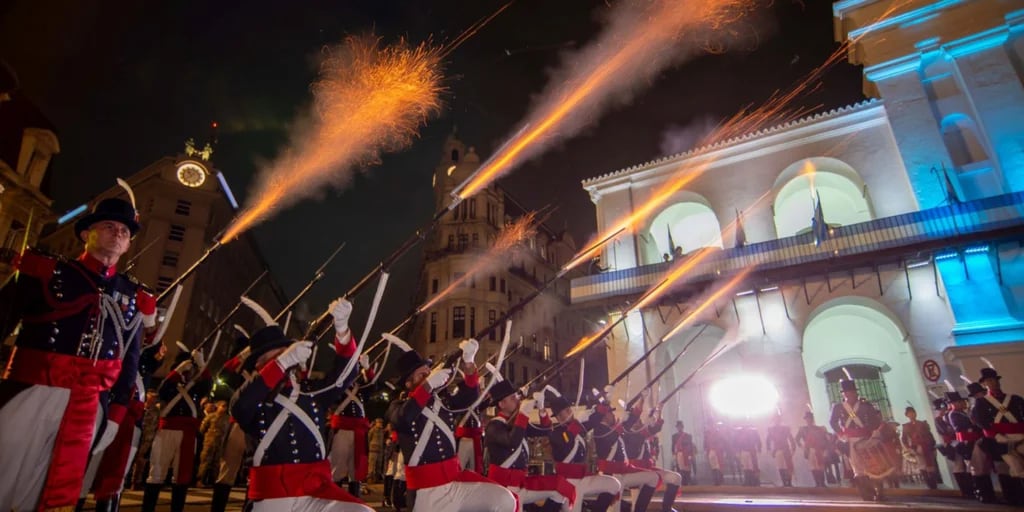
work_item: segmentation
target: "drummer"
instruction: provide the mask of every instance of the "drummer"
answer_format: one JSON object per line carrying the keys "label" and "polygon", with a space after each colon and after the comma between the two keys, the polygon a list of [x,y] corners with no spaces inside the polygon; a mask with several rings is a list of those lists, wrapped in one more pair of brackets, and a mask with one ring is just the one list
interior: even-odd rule
{"label": "drummer", "polygon": [[834,404],[831,412],[829,424],[839,437],[847,441],[850,447],[850,455],[849,460],[854,473],[854,485],[859,491],[864,500],[880,501],[882,497],[883,479],[890,471],[881,474],[876,471],[868,474],[865,453],[872,436],[882,425],[881,413],[870,403],[859,396],[855,382],[850,379],[844,379],[839,382],[844,401]]}

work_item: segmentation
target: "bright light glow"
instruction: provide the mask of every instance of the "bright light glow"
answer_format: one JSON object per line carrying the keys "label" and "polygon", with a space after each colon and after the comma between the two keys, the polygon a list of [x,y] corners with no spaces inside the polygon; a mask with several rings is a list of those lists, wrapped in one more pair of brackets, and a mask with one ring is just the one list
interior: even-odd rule
{"label": "bright light glow", "polygon": [[58,219],[58,224],[62,225],[74,218],[83,213],[87,210],[87,204],[83,204],[66,213]]}
{"label": "bright light glow", "polygon": [[779,397],[778,390],[772,382],[763,376],[755,375],[737,375],[714,382],[709,392],[709,399],[712,405],[720,412],[729,416],[750,418],[765,415],[775,411]]}
{"label": "bright light glow", "polygon": [[451,176],[454,171],[455,171],[456,167],[456,165],[452,165],[446,170],[447,176]]}
{"label": "bright light glow", "polygon": [[227,199],[234,210],[237,210],[239,206],[222,172],[218,172],[216,176]]}

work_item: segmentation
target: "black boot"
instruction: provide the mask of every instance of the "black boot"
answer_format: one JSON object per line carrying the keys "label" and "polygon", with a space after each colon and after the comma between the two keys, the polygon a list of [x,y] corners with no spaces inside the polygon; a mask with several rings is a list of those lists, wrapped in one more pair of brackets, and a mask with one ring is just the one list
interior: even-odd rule
{"label": "black boot", "polygon": [[812,471],[812,475],[815,482],[815,487],[822,488],[826,487],[826,481],[825,472],[822,470],[818,470],[816,471]]}
{"label": "black boot", "polygon": [[224,512],[230,498],[231,486],[226,484],[214,484],[211,505],[211,512]]}
{"label": "black boot", "polygon": [[964,472],[953,473],[954,479],[960,492],[962,497],[967,498],[973,498],[974,496],[973,481],[970,476],[970,475]]}
{"label": "black boot", "polygon": [[108,512],[112,503],[108,500],[103,500],[97,499],[95,503],[95,512]]}
{"label": "black boot", "polygon": [[391,493],[394,481],[394,477],[390,475],[386,475],[384,478],[384,484],[382,506],[387,507],[393,506],[391,500]]}
{"label": "black boot", "polygon": [[[610,507],[615,498],[615,495],[611,493],[601,493],[594,501],[591,510],[594,512],[609,512]],[[582,499],[580,496],[576,499]]]}
{"label": "black boot", "polygon": [[662,512],[670,512],[674,510],[675,499],[678,494],[679,486],[675,485],[666,484],[663,497],[662,508]]}
{"label": "black boot", "polygon": [[361,482],[353,480],[348,483],[348,493],[357,498],[361,498]]}
{"label": "black boot", "polygon": [[74,510],[74,512],[83,512],[84,507],[86,500],[85,498],[80,498],[76,503]]}
{"label": "black boot", "polygon": [[857,477],[854,477],[853,482],[854,485],[863,501],[872,501],[875,496],[875,492],[872,483],[868,477],[861,476]]}
{"label": "black boot", "polygon": [[1015,487],[1014,496],[1010,504],[1016,506],[1024,506],[1024,478],[1017,477],[1013,479],[1015,483]]}
{"label": "black boot", "polygon": [[655,491],[654,487],[644,485],[641,489],[637,498],[636,503],[633,504],[633,512],[646,512],[646,511]]}
{"label": "black boot", "polygon": [[884,485],[884,480],[869,480],[873,485],[874,493],[873,500],[877,502],[883,501],[884,497],[883,495]]}
{"label": "black boot", "polygon": [[184,512],[188,489],[188,485],[174,484],[172,487],[170,512]]}
{"label": "black boot", "polygon": [[938,473],[934,472],[925,472],[924,478],[928,489],[933,490],[937,489],[939,482]]}
{"label": "black boot", "polygon": [[154,512],[158,502],[162,484],[152,484],[148,483],[145,484],[141,510],[141,512]]}
{"label": "black boot", "polygon": [[724,479],[721,470],[715,469],[717,470],[712,470],[713,476],[713,483],[716,487],[722,485]]}
{"label": "black boot", "polygon": [[395,480],[392,489],[392,503],[395,509],[400,511],[407,508],[407,486],[405,480]]}
{"label": "black boot", "polygon": [[975,498],[982,503],[995,503],[996,501],[991,475],[975,475],[973,478],[975,493]]}
{"label": "black boot", "polygon": [[691,473],[688,471],[681,473],[681,485],[683,486],[687,486],[691,485]]}
{"label": "black boot", "polygon": [[1007,474],[998,474],[997,478],[999,482],[1000,491],[1005,501],[1012,503],[1015,485],[1012,477]]}

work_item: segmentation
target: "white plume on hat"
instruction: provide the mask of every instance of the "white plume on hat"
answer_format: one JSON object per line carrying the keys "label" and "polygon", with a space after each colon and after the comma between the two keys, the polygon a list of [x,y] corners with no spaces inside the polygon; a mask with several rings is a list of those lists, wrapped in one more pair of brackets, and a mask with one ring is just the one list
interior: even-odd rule
{"label": "white plume on hat", "polygon": [[259,316],[266,326],[277,326],[278,324],[268,312],[261,306],[247,296],[241,296],[240,301],[249,308],[258,316]]}
{"label": "white plume on hat", "polygon": [[392,345],[398,348],[404,352],[409,352],[413,350],[408,343],[394,335],[389,333],[383,333],[382,337],[386,340]]}

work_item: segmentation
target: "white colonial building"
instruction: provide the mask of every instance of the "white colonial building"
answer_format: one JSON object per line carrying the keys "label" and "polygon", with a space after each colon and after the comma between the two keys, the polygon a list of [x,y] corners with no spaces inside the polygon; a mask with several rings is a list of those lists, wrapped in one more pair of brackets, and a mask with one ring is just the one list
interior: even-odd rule
{"label": "white colonial building", "polygon": [[[835,37],[848,45],[849,61],[864,67],[865,102],[589,179],[583,184],[595,203],[599,233],[619,223],[671,182],[686,177],[686,185],[603,251],[606,272],[572,280],[573,306],[618,319],[627,306],[698,249],[708,247],[712,251],[659,301],[630,315],[606,340],[610,375],[614,377],[656,343],[713,290],[743,269],[753,269],[735,289],[715,302],[693,324],[672,337],[615,389],[615,398],[629,399],[699,332],[697,340],[662,379],[654,396],[672,389],[689,376],[723,339],[738,344],[698,373],[666,406],[665,448],[675,419],[683,419],[701,446],[704,426],[710,421],[755,425],[763,436],[770,414],[727,416],[709,402],[709,390],[717,382],[736,375],[760,375],[779,391],[778,409],[794,431],[808,407],[825,424],[845,367],[887,419],[905,423],[904,408],[910,403],[928,420],[932,394],[942,394],[946,378],[962,390],[961,375],[976,381],[985,356],[1002,372],[1006,389],[1024,392],[1024,205],[1024,3],[1009,0],[941,1],[846,0],[834,3]],[[761,460],[762,479],[778,479],[773,461]],[[811,485],[809,473],[798,456],[797,485]],[[826,226],[812,222],[818,200]],[[741,235],[734,227],[741,211]]]}

